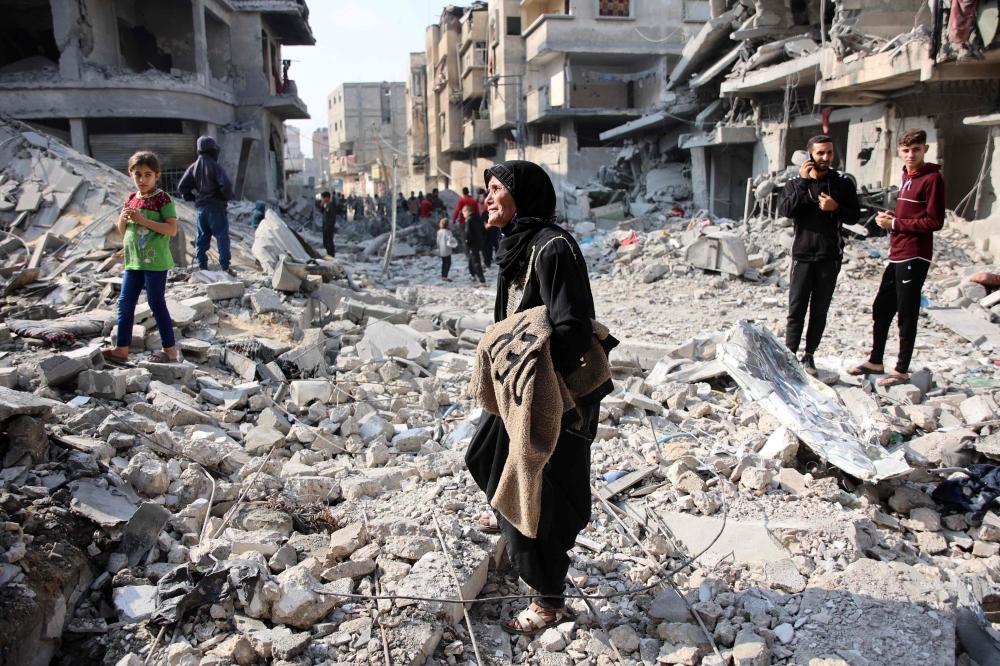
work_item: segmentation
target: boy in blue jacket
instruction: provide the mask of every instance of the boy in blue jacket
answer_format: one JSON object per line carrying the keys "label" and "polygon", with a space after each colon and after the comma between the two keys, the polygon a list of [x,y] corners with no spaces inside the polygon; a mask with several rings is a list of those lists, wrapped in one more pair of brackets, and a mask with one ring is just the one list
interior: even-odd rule
{"label": "boy in blue jacket", "polygon": [[197,209],[197,227],[196,254],[200,270],[208,269],[208,259],[207,254],[213,235],[217,241],[221,268],[232,275],[236,273],[230,268],[231,257],[227,203],[235,197],[233,185],[225,170],[218,162],[220,147],[213,137],[201,136],[197,142],[199,156],[196,162],[189,166],[179,183],[178,188],[183,200],[195,202]]}

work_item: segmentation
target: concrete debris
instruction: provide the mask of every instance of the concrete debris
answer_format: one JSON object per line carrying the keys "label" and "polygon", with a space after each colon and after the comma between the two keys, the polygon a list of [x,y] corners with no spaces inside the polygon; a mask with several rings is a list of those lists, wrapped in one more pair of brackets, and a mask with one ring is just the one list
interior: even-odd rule
{"label": "concrete debris", "polygon": [[[783,326],[789,255],[780,245],[785,223],[735,220],[694,210],[688,176],[638,144],[623,162],[637,166],[629,197],[612,200],[605,186],[579,192],[594,216],[574,228],[591,274],[600,319],[624,342],[613,354],[614,391],[601,402],[591,479],[644,545],[636,547],[599,506],[571,553],[571,578],[588,594],[603,596],[594,615],[582,600],[570,600],[578,616],[532,637],[510,637],[499,625],[524,604],[486,603],[472,607],[470,628],[454,598],[527,594],[504,558],[504,538],[477,529],[488,505],[463,464],[482,412],[465,394],[478,340],[492,320],[493,294],[469,284],[438,282],[438,258],[424,254],[420,231],[406,236],[418,253],[393,261],[385,278],[372,242],[340,235],[337,260],[318,259],[306,249],[322,245],[310,230],[296,231],[272,210],[252,234],[234,221],[239,275],[177,268],[167,286],[183,363],[159,364],[146,360],[159,341],[151,316],[140,320],[133,368],[106,365],[98,350],[111,343],[111,324],[85,329],[68,344],[0,328],[0,525],[0,614],[23,636],[36,629],[66,657],[86,651],[107,663],[142,663],[148,654],[172,664],[380,663],[387,648],[393,663],[461,664],[473,658],[470,629],[491,663],[611,664],[617,649],[629,664],[954,663],[959,610],[979,607],[989,631],[999,619],[1000,518],[954,506],[934,492],[944,480],[969,479],[999,459],[996,355],[986,342],[963,341],[946,326],[920,321],[913,383],[907,390],[883,391],[841,373],[858,355],[881,256],[849,244],[829,328],[816,360],[829,386],[807,380],[771,333]],[[28,289],[11,290],[0,304],[5,317],[48,330],[83,308],[109,312],[120,288],[120,266],[78,275],[48,260],[45,275],[61,296],[39,305]],[[953,220],[943,232],[926,290],[931,299],[959,286],[981,255]],[[706,33],[761,30],[771,3],[744,3]],[[92,186],[100,169],[72,155],[59,158]],[[799,38],[780,47],[781,57],[811,57],[810,43]],[[677,589],[649,590],[662,566],[674,571]],[[356,599],[351,594],[432,597],[436,601]],[[159,644],[157,617],[180,612]],[[465,258],[456,253],[454,271],[464,276]]]}

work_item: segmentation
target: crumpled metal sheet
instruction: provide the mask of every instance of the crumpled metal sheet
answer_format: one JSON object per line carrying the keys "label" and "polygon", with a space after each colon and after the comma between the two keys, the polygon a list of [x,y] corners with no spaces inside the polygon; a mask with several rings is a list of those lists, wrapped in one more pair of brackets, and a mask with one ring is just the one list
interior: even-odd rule
{"label": "crumpled metal sheet", "polygon": [[718,349],[718,356],[739,386],[771,415],[791,430],[820,457],[854,477],[869,481],[876,481],[907,473],[910,469],[902,456],[902,451],[892,455],[879,444],[875,431],[865,431],[854,422],[849,412],[839,402],[834,391],[807,376],[796,359],[770,331],[749,321],[739,320],[728,333]]}

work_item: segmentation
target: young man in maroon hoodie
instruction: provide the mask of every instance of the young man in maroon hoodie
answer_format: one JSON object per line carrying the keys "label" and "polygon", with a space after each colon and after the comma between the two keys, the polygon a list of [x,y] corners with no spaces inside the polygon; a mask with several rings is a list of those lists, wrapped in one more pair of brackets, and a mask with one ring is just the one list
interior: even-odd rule
{"label": "young man in maroon hoodie", "polygon": [[933,251],[933,232],[942,229],[945,215],[945,187],[939,165],[923,161],[927,150],[925,130],[911,127],[900,134],[897,151],[905,164],[894,213],[882,212],[877,217],[877,224],[890,232],[890,256],[877,295],[872,306],[874,326],[872,350],[868,361],[849,371],[852,376],[884,372],[883,355],[893,317],[898,315],[900,345],[895,369],[878,382],[882,387],[908,383],[908,371],[916,336],[922,286],[928,273]]}

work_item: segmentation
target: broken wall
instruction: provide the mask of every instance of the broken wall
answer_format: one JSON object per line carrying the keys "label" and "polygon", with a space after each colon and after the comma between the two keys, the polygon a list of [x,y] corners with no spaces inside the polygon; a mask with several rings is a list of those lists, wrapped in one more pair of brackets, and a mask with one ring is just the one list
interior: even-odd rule
{"label": "broken wall", "polygon": [[87,61],[113,67],[120,67],[118,21],[115,12],[115,0],[87,0],[87,16],[94,35],[94,47],[86,59]]}
{"label": "broken wall", "polygon": [[[664,56],[640,58],[629,64],[610,64],[598,57],[581,62],[582,58],[570,56],[570,64],[566,69],[566,84],[570,108],[621,108],[638,109],[655,107],[659,102],[661,85],[665,77],[666,65]],[[649,72],[649,76],[635,81],[619,80],[627,78],[631,74],[641,74]]]}

